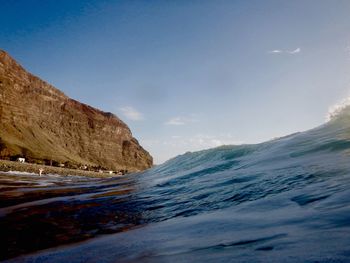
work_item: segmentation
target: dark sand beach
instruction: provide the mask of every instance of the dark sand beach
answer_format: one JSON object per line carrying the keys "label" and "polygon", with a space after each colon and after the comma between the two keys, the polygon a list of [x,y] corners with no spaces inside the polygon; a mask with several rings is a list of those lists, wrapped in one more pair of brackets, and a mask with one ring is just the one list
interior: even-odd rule
{"label": "dark sand beach", "polygon": [[72,169],[61,167],[43,165],[28,163],[23,163],[12,161],[0,160],[0,171],[6,172],[11,171],[15,171],[33,173],[37,173],[39,176],[39,169],[43,169],[42,174],[48,174],[69,175],[73,175],[102,178],[104,177],[121,176],[116,174],[109,174],[108,171],[100,172],[82,170],[76,169]]}

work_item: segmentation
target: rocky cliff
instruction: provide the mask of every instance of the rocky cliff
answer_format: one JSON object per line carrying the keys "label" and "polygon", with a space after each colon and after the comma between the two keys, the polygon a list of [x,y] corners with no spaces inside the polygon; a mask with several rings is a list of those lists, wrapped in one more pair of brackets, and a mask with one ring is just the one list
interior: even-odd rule
{"label": "rocky cliff", "polygon": [[104,112],[92,107],[69,98],[65,94],[39,78],[29,73],[4,51],[0,50],[0,158],[9,159],[22,156],[33,162],[65,163],[70,166],[77,167],[81,165],[98,166],[106,169],[135,171],[152,167],[152,158],[148,152],[143,149],[132,135],[128,126],[117,117],[111,113]]}

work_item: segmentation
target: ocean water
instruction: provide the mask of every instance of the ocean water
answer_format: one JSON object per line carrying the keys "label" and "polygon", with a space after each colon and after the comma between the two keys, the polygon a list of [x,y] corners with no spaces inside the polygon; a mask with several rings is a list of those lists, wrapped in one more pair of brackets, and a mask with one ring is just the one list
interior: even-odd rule
{"label": "ocean water", "polygon": [[7,262],[307,262],[350,262],[350,108],[348,107],[334,115],[331,120],[318,128],[255,145],[225,146],[213,149],[181,155],[145,172],[116,178],[98,179],[70,176],[66,177],[50,175],[41,177],[31,174],[4,173],[0,175],[0,240],[5,246],[5,251],[1,252],[1,259]]}

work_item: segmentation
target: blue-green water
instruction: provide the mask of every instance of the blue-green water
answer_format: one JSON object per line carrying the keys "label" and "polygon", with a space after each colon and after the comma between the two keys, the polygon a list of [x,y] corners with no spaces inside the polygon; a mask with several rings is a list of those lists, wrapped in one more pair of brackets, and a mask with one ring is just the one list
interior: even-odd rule
{"label": "blue-green water", "polygon": [[186,153],[148,171],[119,178],[103,179],[90,179],[77,177],[39,176],[27,174],[1,174],[0,217],[1,239],[7,246],[2,258],[14,262],[254,262],[350,262],[350,109],[346,108],[329,122],[315,129],[256,145],[227,146],[193,153]]}

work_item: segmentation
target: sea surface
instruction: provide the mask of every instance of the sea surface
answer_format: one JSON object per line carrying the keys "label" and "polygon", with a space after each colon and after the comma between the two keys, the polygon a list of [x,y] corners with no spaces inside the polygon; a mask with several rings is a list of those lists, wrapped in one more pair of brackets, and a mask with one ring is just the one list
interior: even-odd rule
{"label": "sea surface", "polygon": [[348,106],[321,127],[254,145],[227,146],[181,155],[145,172],[114,178],[96,179],[73,176],[39,175],[12,172],[0,174],[0,240],[2,244],[1,260],[8,262],[227,262],[350,262],[350,110]]}

